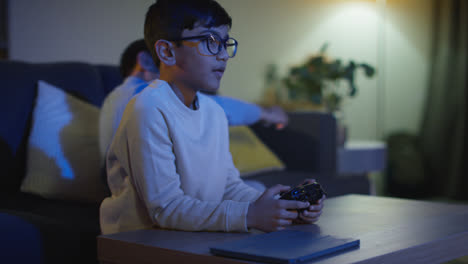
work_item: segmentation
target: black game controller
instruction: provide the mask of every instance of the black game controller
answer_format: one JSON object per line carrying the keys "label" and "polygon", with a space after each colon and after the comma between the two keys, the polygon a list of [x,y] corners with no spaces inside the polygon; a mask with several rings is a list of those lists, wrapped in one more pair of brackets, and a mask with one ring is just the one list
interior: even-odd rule
{"label": "black game controller", "polygon": [[282,193],[280,193],[280,199],[291,200],[296,200],[305,202],[309,202],[311,204],[316,204],[323,196],[327,194],[319,183],[315,182],[311,183],[308,183],[297,186],[290,190],[286,192]]}

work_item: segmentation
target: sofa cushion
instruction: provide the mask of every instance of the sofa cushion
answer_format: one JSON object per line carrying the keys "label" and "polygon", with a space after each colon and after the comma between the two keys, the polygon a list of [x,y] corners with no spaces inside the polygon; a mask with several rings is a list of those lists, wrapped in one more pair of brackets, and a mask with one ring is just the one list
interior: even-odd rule
{"label": "sofa cushion", "polygon": [[93,65],[85,63],[43,63],[37,64],[14,61],[10,61],[0,60],[0,79],[3,83],[0,87],[2,95],[5,99],[0,106],[0,111],[3,124],[0,128],[0,141],[1,145],[0,154],[0,164],[10,166],[11,173],[6,174],[10,179],[2,179],[2,183],[0,187],[0,192],[7,192],[18,191],[22,180],[25,174],[24,172],[26,157],[26,144],[29,133],[31,115],[36,94],[37,80],[41,79],[57,86],[61,87],[95,105],[100,106],[109,88],[102,86],[109,85],[116,86],[116,77],[114,77],[119,75],[117,67],[103,66],[103,72],[106,76],[106,80],[104,84],[100,77],[101,72]]}
{"label": "sofa cushion", "polygon": [[243,126],[235,126],[229,128],[229,136],[230,150],[234,164],[239,171],[242,177],[244,178],[259,172],[263,171],[280,170],[284,169],[284,165],[278,157],[262,143],[260,139],[251,131],[249,127]]}
{"label": "sofa cushion", "polygon": [[98,148],[98,125],[99,109],[94,106],[67,94],[62,90],[43,81],[39,81],[37,98],[33,114],[33,123],[28,143],[27,168],[26,176],[22,183],[21,188],[22,192],[28,192],[37,194],[47,198],[92,201],[101,201],[105,195],[105,186],[100,177],[100,160]]}

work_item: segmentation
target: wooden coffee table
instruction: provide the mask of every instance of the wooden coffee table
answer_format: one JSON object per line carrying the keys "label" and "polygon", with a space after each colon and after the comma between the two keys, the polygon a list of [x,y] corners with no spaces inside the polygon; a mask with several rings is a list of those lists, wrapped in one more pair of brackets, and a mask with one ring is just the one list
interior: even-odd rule
{"label": "wooden coffee table", "polygon": [[[327,198],[322,216],[315,225],[297,225],[290,228],[312,232],[339,236],[359,238],[361,243],[360,248],[317,260],[310,263],[438,263],[468,255],[468,205],[461,205],[359,195],[347,195],[328,199]],[[101,263],[250,263],[245,261],[214,256],[209,253],[209,248],[224,242],[247,237],[256,233],[189,232],[165,230],[143,230],[98,236],[98,257]]]}

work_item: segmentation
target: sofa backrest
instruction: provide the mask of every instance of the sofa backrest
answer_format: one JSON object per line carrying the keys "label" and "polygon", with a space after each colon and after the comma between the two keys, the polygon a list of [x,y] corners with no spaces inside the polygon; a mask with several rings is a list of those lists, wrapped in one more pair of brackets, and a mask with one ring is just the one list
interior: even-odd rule
{"label": "sofa backrest", "polygon": [[31,118],[36,94],[37,80],[44,80],[90,103],[99,107],[107,94],[122,81],[117,67],[108,65],[94,65],[86,63],[74,62],[48,63],[30,63],[15,61],[0,61],[0,77],[1,93],[4,100],[0,105],[0,111],[3,121],[0,127],[0,164],[2,168],[2,182],[0,192],[17,191],[25,172],[26,148],[27,139],[29,134]]}
{"label": "sofa backrest", "polygon": [[336,175],[336,169],[337,146],[336,125],[336,120],[332,114],[313,111],[306,111],[304,112],[292,112],[288,113],[289,119],[289,123],[284,130],[279,130],[259,124],[251,126],[257,135],[286,165],[289,170],[308,172],[323,175]]}

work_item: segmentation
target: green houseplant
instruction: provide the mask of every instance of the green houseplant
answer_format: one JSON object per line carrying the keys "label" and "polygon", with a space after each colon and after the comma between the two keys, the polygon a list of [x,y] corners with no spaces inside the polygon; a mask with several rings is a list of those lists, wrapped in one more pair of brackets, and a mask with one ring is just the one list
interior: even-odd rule
{"label": "green houseplant", "polygon": [[315,110],[331,112],[337,120],[337,142],[341,147],[347,139],[347,127],[344,121],[342,107],[343,100],[347,97],[354,97],[357,93],[357,87],[355,83],[355,75],[357,70],[361,69],[368,78],[373,77],[376,72],[373,66],[366,63],[357,63],[351,60],[347,63],[343,63],[338,59],[331,59],[326,56],[326,51],[329,44],[324,44],[317,55],[310,56],[304,63],[290,68],[286,76],[282,78],[278,77],[276,65],[272,64],[268,65],[265,76],[266,84],[266,89],[264,93],[262,105],[280,105],[286,110],[290,111],[301,110]]}
{"label": "green houseplant", "polygon": [[[342,101],[346,96],[350,97],[354,97],[358,91],[355,82],[355,73],[358,69],[362,69],[367,77],[372,77],[375,73],[375,68],[366,63],[357,63],[352,60],[346,64],[338,59],[330,59],[325,55],[328,44],[324,44],[321,48],[318,54],[310,57],[301,65],[291,67],[287,76],[281,80],[287,88],[289,100],[293,102],[296,101],[308,101],[312,103],[324,106],[327,111],[333,112],[340,110]],[[341,80],[347,81],[347,88],[343,91],[343,86],[338,85]]]}

